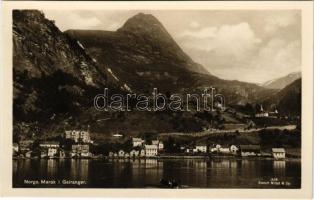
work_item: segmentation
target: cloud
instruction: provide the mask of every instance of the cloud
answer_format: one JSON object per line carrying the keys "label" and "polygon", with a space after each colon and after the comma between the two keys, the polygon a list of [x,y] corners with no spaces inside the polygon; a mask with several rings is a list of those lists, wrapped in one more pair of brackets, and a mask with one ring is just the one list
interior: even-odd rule
{"label": "cloud", "polygon": [[[82,18],[76,22],[73,26],[73,27],[82,28],[86,28],[86,29],[95,27],[101,24],[101,22],[98,18],[94,17],[90,17],[92,18]],[[77,18],[77,15],[70,15],[69,17],[69,21],[71,21],[71,19],[76,18]]]}
{"label": "cloud", "polygon": [[[187,53],[193,57],[197,62],[201,63],[211,72],[222,78],[231,79],[236,79],[251,82],[263,82],[282,75],[299,70],[301,65],[301,43],[300,38],[292,40],[281,37],[274,36],[266,40],[259,38],[255,32],[247,22],[242,22],[232,25],[226,24],[219,26],[210,26],[195,30],[190,29],[183,31],[180,35],[180,41]],[[285,27],[295,23],[291,18],[284,17],[283,19],[276,18],[276,26],[280,26]]]}
{"label": "cloud", "polygon": [[206,27],[208,28],[204,28],[197,30],[188,30],[184,31],[181,35],[181,37],[191,37],[201,39],[215,37],[216,34],[218,29],[217,27]]}
{"label": "cloud", "polygon": [[256,57],[253,61],[251,67],[258,69],[263,69],[265,75],[274,74],[279,74],[284,72],[288,73],[300,70],[301,64],[301,40],[287,41],[280,38],[274,38],[267,43],[263,48],[261,48]]}
{"label": "cloud", "polygon": [[247,56],[252,49],[256,47],[261,41],[255,34],[248,23],[243,22],[238,24],[232,25],[224,25],[217,27],[207,27],[197,30],[187,30],[183,32],[180,36],[183,41],[183,45],[187,48],[201,50],[209,52],[215,52],[216,55],[225,56],[231,56],[237,59],[243,59],[243,57]]}
{"label": "cloud", "polygon": [[[225,59],[224,63],[220,62],[222,57],[218,58],[218,62],[214,61],[215,64],[219,63],[223,66],[228,66],[227,68],[221,67],[214,69],[216,74],[220,77],[228,79],[238,79],[249,82],[258,83],[262,83],[275,78],[286,75],[292,72],[299,71],[301,68],[301,41],[299,40],[290,41],[279,38],[273,38],[268,42],[264,45],[260,47],[256,54],[252,54],[249,59],[237,63],[229,59]],[[232,71],[231,65],[237,66]]]}
{"label": "cloud", "polygon": [[264,21],[265,25],[264,27],[264,31],[267,33],[275,33],[278,29],[287,27],[296,23],[298,18],[296,13],[286,12],[282,13],[274,13],[270,15],[266,16],[265,15]]}
{"label": "cloud", "polygon": [[117,20],[114,18],[110,17],[110,15],[113,15],[113,12],[101,13],[103,12],[96,12],[74,11],[68,11],[65,16],[63,12],[64,11],[50,10],[46,10],[44,11],[46,18],[55,20],[56,24],[61,31],[64,31],[70,29],[103,30],[114,31],[121,27],[124,21],[125,20]]}
{"label": "cloud", "polygon": [[195,21],[191,21],[193,22],[190,22],[189,27],[190,25],[190,28],[196,29],[200,27],[200,26],[199,22]]}
{"label": "cloud", "polygon": [[64,31],[70,29],[91,29],[101,25],[102,21],[95,16],[82,16],[77,12],[73,11],[71,12],[67,12],[66,16],[62,14],[62,11],[50,10],[45,10],[45,15],[47,18],[55,20],[56,24],[61,31]]}

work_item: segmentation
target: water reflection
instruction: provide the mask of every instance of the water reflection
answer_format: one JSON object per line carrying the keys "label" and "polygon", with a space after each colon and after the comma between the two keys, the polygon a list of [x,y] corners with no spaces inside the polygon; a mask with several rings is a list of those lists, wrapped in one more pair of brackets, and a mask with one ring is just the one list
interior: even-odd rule
{"label": "water reflection", "polygon": [[57,161],[53,159],[48,159],[47,164],[47,176],[50,177],[56,177],[57,171]]}
{"label": "water reflection", "polygon": [[273,162],[273,168],[275,176],[284,177],[285,177],[286,161],[282,160],[277,160]]}
{"label": "water reflection", "polygon": [[267,180],[274,177],[290,181],[292,183],[290,187],[299,189],[301,180],[301,163],[297,161],[249,160],[233,159],[195,160],[191,159],[185,160],[175,160],[167,159],[163,160],[151,159],[126,159],[102,160],[72,159],[57,160],[49,159],[43,159],[39,160],[13,160],[13,171],[14,187],[28,187],[22,184],[25,179],[34,180],[32,179],[85,180],[89,183],[83,187],[115,188],[132,187],[159,187],[159,181],[161,178],[168,179],[174,179],[181,182],[181,184],[187,187],[206,188],[256,188],[261,187],[257,184],[259,180]]}
{"label": "water reflection", "polygon": [[70,169],[70,180],[88,180],[89,168],[89,160],[87,159],[71,159],[70,164],[71,168]]}

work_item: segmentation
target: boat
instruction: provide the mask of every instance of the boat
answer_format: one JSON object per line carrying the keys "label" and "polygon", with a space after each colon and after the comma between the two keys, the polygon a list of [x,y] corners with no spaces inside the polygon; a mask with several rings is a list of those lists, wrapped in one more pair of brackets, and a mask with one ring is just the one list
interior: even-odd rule
{"label": "boat", "polygon": [[170,188],[179,188],[180,186],[180,181],[177,181],[173,179],[172,180],[168,180],[163,178],[161,180],[160,178],[160,183],[161,187]]}

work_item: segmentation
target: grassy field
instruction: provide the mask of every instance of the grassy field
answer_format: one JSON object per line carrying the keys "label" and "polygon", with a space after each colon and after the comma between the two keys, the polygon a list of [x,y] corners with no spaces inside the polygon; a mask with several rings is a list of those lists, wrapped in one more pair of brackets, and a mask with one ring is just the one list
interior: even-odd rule
{"label": "grassy field", "polygon": [[[163,141],[167,141],[170,137],[180,144],[200,143],[213,144],[230,145],[234,144],[237,145],[250,144],[254,144],[261,145],[261,147],[267,149],[275,147],[284,147],[294,149],[292,148],[299,149],[301,146],[301,135],[300,131],[296,130],[283,130],[276,129],[272,130],[263,130],[254,132],[246,133],[215,133],[204,136],[200,136],[200,137],[188,135],[186,136],[182,135],[178,136],[164,135],[158,137]],[[297,154],[296,150],[291,152],[293,152]]]}

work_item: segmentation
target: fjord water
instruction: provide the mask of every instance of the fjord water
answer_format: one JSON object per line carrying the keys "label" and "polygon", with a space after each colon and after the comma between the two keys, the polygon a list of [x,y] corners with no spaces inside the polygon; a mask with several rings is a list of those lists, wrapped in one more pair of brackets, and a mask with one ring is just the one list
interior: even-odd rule
{"label": "fjord water", "polygon": [[67,159],[53,160],[55,159],[23,159],[13,160],[13,187],[61,187],[102,188],[160,188],[160,179],[175,180],[181,184],[182,188],[300,188],[301,184],[301,162],[297,160],[284,161],[252,159],[228,159],[224,158],[207,160],[197,159],[161,159],[110,160]]}

